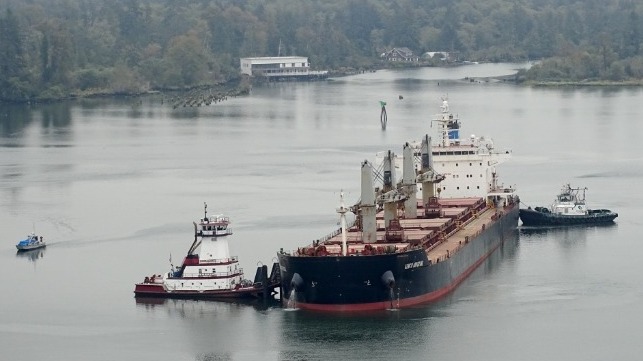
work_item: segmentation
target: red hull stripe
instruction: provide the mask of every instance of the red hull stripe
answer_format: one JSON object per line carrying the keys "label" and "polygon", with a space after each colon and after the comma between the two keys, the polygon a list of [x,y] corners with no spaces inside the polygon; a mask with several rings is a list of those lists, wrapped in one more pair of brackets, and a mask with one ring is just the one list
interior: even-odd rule
{"label": "red hull stripe", "polygon": [[296,307],[300,309],[316,311],[333,312],[345,312],[368,311],[383,310],[393,308],[404,308],[435,301],[443,297],[447,294],[451,292],[473,272],[478,267],[502,244],[500,243],[488,252],[460,275],[449,285],[440,289],[420,296],[406,298],[391,302],[390,301],[355,304],[316,304],[297,302]]}

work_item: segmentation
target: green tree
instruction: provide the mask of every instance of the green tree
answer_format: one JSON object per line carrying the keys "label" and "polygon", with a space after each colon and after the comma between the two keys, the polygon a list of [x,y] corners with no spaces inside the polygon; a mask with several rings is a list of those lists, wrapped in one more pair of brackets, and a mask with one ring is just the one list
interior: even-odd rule
{"label": "green tree", "polygon": [[71,86],[70,79],[70,74],[75,65],[73,56],[74,52],[73,43],[71,35],[66,26],[57,20],[53,20],[45,23],[40,26],[40,30],[43,36],[41,51],[41,72],[44,85],[59,85],[65,87]]}
{"label": "green tree", "polygon": [[210,56],[205,50],[201,42],[198,37],[194,32],[172,38],[164,57],[164,62],[166,74],[166,86],[174,86],[183,87],[202,84],[213,80],[215,78],[208,72],[209,66]]}
{"label": "green tree", "polygon": [[27,71],[23,47],[21,27],[16,17],[10,9],[7,9],[4,17],[0,17],[0,99],[18,100],[30,98],[31,90],[28,82]]}

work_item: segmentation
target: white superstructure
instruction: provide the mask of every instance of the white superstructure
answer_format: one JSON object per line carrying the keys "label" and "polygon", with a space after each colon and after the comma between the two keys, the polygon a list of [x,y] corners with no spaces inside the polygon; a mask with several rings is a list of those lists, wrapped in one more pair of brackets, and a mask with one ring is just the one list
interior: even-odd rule
{"label": "white superstructure", "polygon": [[242,286],[243,276],[243,270],[239,266],[238,260],[236,256],[230,256],[229,248],[227,238],[213,237],[205,236],[207,237],[199,237],[194,248],[185,259],[181,267],[177,267],[163,276],[164,287],[168,292],[177,291],[196,291],[201,292],[205,291],[230,290]]}
{"label": "white superstructure", "polygon": [[572,188],[569,184],[565,184],[562,188],[560,193],[557,196],[550,208],[551,213],[561,215],[584,215],[588,214],[588,209],[585,200],[585,192],[588,188]]}
{"label": "white superstructure", "polygon": [[[437,140],[432,146],[433,166],[436,172],[444,176],[444,180],[436,185],[436,195],[441,198],[480,197],[491,200],[495,196],[505,196],[515,192],[515,187],[506,187],[498,183],[496,171],[496,166],[511,158],[511,150],[497,150],[491,138],[472,136],[466,139],[460,139],[460,122],[457,116],[450,112],[447,98],[442,98],[441,112],[430,121],[435,123],[438,129]],[[410,142],[415,157],[416,173],[420,171],[421,159],[421,141]],[[402,157],[396,157],[396,172],[401,175],[402,169]],[[379,152],[376,157],[376,164],[381,164],[386,152]],[[418,184],[418,196],[421,192],[421,184]]]}
{"label": "white superstructure", "polygon": [[207,205],[208,204],[204,203],[204,217],[199,220],[199,224],[197,226],[197,234],[200,236],[223,236],[233,234],[228,224],[230,223],[229,218],[221,214],[216,215],[209,217],[207,215]]}
{"label": "white superstructure", "polygon": [[236,256],[231,256],[228,241],[230,237],[222,237],[232,233],[228,227],[229,219],[220,214],[213,217],[207,217],[207,204],[204,203],[205,213],[204,217],[200,219],[199,223],[194,223],[195,229],[195,238],[181,266],[177,267],[171,266],[171,271],[161,276],[158,281],[149,279],[153,282],[162,282],[164,288],[167,292],[182,291],[200,292],[232,290],[243,286],[243,271]]}

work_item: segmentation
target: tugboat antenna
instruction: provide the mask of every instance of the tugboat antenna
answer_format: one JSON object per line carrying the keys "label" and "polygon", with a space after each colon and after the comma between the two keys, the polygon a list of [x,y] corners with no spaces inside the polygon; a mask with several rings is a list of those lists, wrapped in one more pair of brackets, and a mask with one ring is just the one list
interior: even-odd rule
{"label": "tugboat antenna", "polygon": [[207,204],[208,203],[204,202],[204,219],[207,219]]}

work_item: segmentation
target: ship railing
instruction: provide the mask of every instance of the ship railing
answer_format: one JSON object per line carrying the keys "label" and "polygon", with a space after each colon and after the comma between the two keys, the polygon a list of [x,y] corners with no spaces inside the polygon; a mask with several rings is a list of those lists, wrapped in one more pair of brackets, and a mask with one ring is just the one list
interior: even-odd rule
{"label": "ship railing", "polygon": [[221,278],[225,278],[243,274],[243,270],[244,269],[240,268],[236,270],[229,272],[184,272],[182,276],[184,278],[188,277],[189,278],[214,278],[212,277]]}
{"label": "ship railing", "polygon": [[[317,240],[317,243],[323,243],[329,240],[338,235],[342,232],[341,228],[339,228],[327,235]],[[356,221],[350,222],[352,223],[347,224],[346,228],[347,230],[351,228],[355,225]]]}
{"label": "ship railing", "polygon": [[228,258],[212,259],[205,259],[207,260],[202,259],[200,260],[200,264],[204,265],[205,264],[209,265],[216,264],[225,264],[234,263],[238,262],[238,256],[233,256]]}
{"label": "ship railing", "polygon": [[[446,224],[438,230],[429,234],[422,239],[420,243],[426,250],[427,252],[432,250],[459,231],[461,230],[475,219],[473,210],[467,211],[468,216],[463,217],[459,220],[452,221]],[[482,202],[483,207],[484,209],[484,200]],[[475,205],[474,208],[478,208],[478,205]]]}
{"label": "ship railing", "polygon": [[[445,261],[450,258],[453,254],[457,253],[463,246],[463,245],[461,240],[460,243],[452,250],[446,249],[446,254],[439,256],[435,258],[435,263],[437,263]],[[428,260],[432,263],[433,263],[433,259]],[[465,241],[466,244],[468,241],[468,237]]]}

